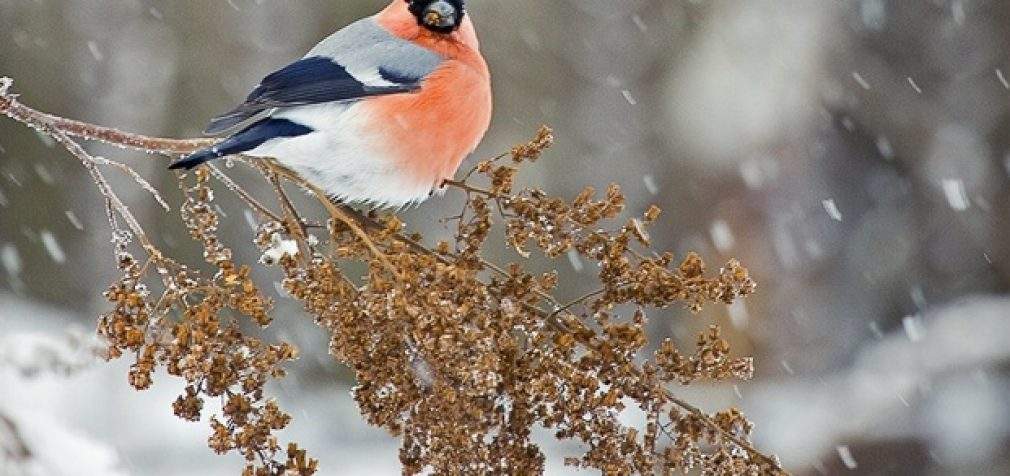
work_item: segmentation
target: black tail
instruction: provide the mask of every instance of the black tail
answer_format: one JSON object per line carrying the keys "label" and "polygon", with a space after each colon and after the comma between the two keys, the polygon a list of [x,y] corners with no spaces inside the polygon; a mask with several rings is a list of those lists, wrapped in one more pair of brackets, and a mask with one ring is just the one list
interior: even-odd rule
{"label": "black tail", "polygon": [[169,167],[170,170],[174,170],[183,169],[190,170],[202,164],[214,159],[223,157],[217,153],[215,148],[207,148],[194,153],[184,158],[174,162]]}
{"label": "black tail", "polygon": [[273,139],[299,136],[314,132],[314,129],[286,119],[275,119],[267,118],[251,125],[213,147],[203,149],[175,162],[168,167],[173,170],[180,169],[191,169],[212,160],[231,155],[235,155],[252,150],[266,142]]}

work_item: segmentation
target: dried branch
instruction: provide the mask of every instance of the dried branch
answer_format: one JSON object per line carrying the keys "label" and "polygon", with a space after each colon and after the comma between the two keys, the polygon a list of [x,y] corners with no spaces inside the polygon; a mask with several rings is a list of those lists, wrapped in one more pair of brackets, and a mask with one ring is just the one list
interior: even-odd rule
{"label": "dried branch", "polygon": [[235,182],[214,164],[207,164],[208,167],[215,178],[216,178],[230,190],[240,197],[239,198],[264,217],[276,222],[280,222],[284,220],[257,200],[247,191]]}
{"label": "dried branch", "polygon": [[398,272],[383,252],[379,250],[370,236],[362,230],[360,226],[342,210],[340,206],[334,204],[323,190],[274,162],[267,162],[272,171],[281,175],[299,186],[311,191],[328,212],[333,219],[348,227],[368,248],[374,257],[380,261],[393,276],[397,276]]}
{"label": "dried branch", "polygon": [[132,168],[122,163],[113,161],[103,157],[93,156],[91,160],[100,165],[105,165],[114,167],[124,172],[138,184],[144,190],[149,193],[166,212],[170,212],[171,208],[158,191],[142,176]]}
{"label": "dried branch", "polygon": [[[529,436],[533,424],[556,430],[557,438],[582,440],[588,451],[568,463],[612,473],[647,473],[698,468],[713,474],[786,474],[775,459],[759,452],[749,442],[752,425],[734,408],[711,416],[676,396],[667,386],[702,379],[749,378],[753,371],[750,359],[733,359],[717,328],[699,336],[696,354],[683,357],[668,339],[643,367],[636,357],[646,344],[645,309],[681,304],[697,311],[707,302],[730,302],[754,292],[747,271],[733,260],[714,277],[706,277],[703,261],[691,254],[678,267],[669,253],[640,253],[632,245],[651,249],[646,227],[660,215],[656,208],[616,229],[602,225],[623,213],[624,197],[615,185],[599,200],[589,188],[570,203],[535,189],[514,192],[517,167],[537,160],[555,138],[548,128],[506,154],[478,164],[460,180],[445,183],[467,194],[454,249],[443,243],[429,249],[418,237],[406,235],[396,218],[379,220],[330,200],[321,190],[272,162],[259,162],[280,200],[282,213],[274,213],[215,167],[196,170],[194,184],[182,183],[188,200],[181,208],[183,220],[216,272],[209,279],[159,253],[95,167],[103,161],[89,156],[71,137],[104,141],[126,148],[173,156],[209,145],[211,141],[150,138],[51,116],[21,105],[10,92],[10,80],[0,80],[0,112],[55,138],[87,167],[110,206],[140,240],[149,258],[140,266],[120,243],[117,254],[125,276],[106,293],[116,309],[102,317],[99,330],[110,340],[113,357],[129,350],[136,358],[130,382],[139,389],[148,388],[158,362],[188,383],[174,408],[178,416],[197,421],[206,397],[222,398],[224,420],[212,419],[211,447],[219,453],[238,451],[251,463],[245,472],[256,475],[313,474],[318,464],[295,445],[288,446],[285,462],[273,433],[291,421],[262,391],[267,379],[283,377],[282,365],[297,354],[288,344],[268,345],[240,331],[228,311],[269,326],[269,303],[215,234],[220,219],[214,212],[208,179],[212,174],[265,219],[254,241],[285,272],[284,288],[332,334],[331,352],[355,371],[359,385],[354,394],[366,419],[403,437],[401,457],[405,472],[542,473],[544,457]],[[601,289],[563,304],[550,292],[559,284],[557,272],[534,277],[517,262],[503,267],[481,257],[493,225],[491,203],[505,224],[508,245],[524,256],[531,245],[552,258],[571,251],[598,262]],[[305,234],[306,223],[287,196],[279,177],[312,192],[332,219],[329,244],[337,257],[324,253]],[[644,429],[626,428],[616,419],[628,398],[645,411],[649,422]],[[371,271],[359,285],[341,270],[334,258],[368,261]],[[166,291],[154,298],[141,283],[154,268]],[[630,317],[613,316],[610,310],[629,303],[640,310]],[[489,186],[472,182],[477,173]]]}
{"label": "dried branch", "polygon": [[30,126],[34,124],[46,124],[52,130],[58,131],[68,136],[101,142],[121,148],[145,152],[151,154],[159,154],[172,156],[186,154],[214,144],[214,139],[195,139],[185,140],[157,138],[124,132],[113,128],[104,127],[47,114],[25,106],[18,102],[16,96],[8,93],[14,81],[8,77],[1,77],[0,82],[0,112],[18,121]]}

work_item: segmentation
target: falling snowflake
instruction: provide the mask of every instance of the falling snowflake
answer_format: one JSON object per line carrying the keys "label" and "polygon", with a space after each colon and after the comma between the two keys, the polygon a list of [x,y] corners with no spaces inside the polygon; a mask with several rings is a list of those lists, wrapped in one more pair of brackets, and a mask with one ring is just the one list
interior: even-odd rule
{"label": "falling snowflake", "polygon": [[970,208],[970,201],[967,194],[965,186],[963,181],[959,179],[943,179],[942,182],[944,193],[951,208],[957,211],[964,211]]}
{"label": "falling snowflake", "polygon": [[843,216],[838,207],[836,203],[833,199],[822,200],[822,204],[825,210],[832,219],[839,222],[843,222]]}

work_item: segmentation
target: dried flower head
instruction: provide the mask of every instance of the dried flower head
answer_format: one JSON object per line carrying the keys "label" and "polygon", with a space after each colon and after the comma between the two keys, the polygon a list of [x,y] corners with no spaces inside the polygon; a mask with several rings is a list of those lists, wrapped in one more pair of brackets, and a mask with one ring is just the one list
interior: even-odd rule
{"label": "dried flower head", "polygon": [[[753,426],[738,409],[707,414],[673,395],[671,388],[700,380],[749,379],[754,373],[751,359],[735,357],[716,325],[700,335],[694,352],[685,356],[667,339],[649,359],[643,354],[650,341],[646,328],[650,311],[680,305],[697,312],[709,303],[730,303],[755,291],[747,270],[733,260],[711,275],[697,254],[681,258],[653,249],[649,228],[661,215],[657,207],[621,221],[628,204],[616,184],[600,194],[589,188],[570,200],[516,184],[518,168],[538,160],[555,139],[545,126],[534,139],[493,160],[481,162],[458,182],[446,183],[466,195],[466,207],[456,218],[455,237],[429,248],[396,218],[362,214],[329,200],[310,184],[269,161],[255,164],[276,192],[279,212],[266,207],[217,169],[205,168],[179,180],[186,198],[180,209],[183,224],[203,249],[205,264],[187,267],[158,250],[98,174],[95,181],[110,203],[110,221],[116,230],[116,263],[122,274],[105,292],[111,309],[99,319],[99,333],[107,339],[109,358],[130,356],[129,383],[139,390],[148,389],[159,366],[187,384],[172,408],[181,419],[199,421],[208,398],[220,399],[222,411],[210,419],[209,447],[217,453],[239,453],[248,464],[243,475],[311,475],[320,465],[295,443],[282,446],[275,435],[292,421],[264,391],[267,381],[285,376],[284,366],[299,354],[289,343],[269,343],[242,330],[243,319],[263,327],[271,325],[271,304],[221,239],[211,180],[216,178],[260,214],[261,224],[252,241],[262,251],[262,264],[282,270],[284,288],[330,335],[330,353],[354,372],[357,384],[352,395],[365,419],[402,439],[400,458],[405,474],[540,474],[546,458],[531,436],[535,428],[548,428],[557,438],[579,441],[585,451],[565,459],[568,464],[611,474],[647,474],[700,469],[703,474],[783,474],[776,460],[753,449],[749,439]],[[0,111],[53,136],[88,167],[90,158],[70,137],[100,138],[131,147],[174,152],[199,144],[139,137],[72,121],[56,120],[21,105],[3,88]],[[565,303],[552,294],[563,280],[584,279],[555,271],[533,273],[527,259],[536,252],[552,260],[569,253],[596,264],[598,290]],[[330,218],[318,227],[329,235],[321,241],[307,233],[310,225],[286,196],[284,180],[314,192]],[[503,223],[507,247],[516,251],[513,263],[495,264],[487,259],[493,228]],[[647,415],[644,427],[629,427],[619,416],[632,406]],[[351,260],[369,264],[364,276],[351,274],[341,265]]]}

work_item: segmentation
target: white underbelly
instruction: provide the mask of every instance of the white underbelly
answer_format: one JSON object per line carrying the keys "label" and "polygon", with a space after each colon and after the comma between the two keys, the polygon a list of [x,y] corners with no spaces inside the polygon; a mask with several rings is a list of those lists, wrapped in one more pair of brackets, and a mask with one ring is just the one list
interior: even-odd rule
{"label": "white underbelly", "polygon": [[249,156],[274,158],[332,196],[346,202],[366,204],[379,207],[401,207],[428,199],[436,178],[426,179],[406,176],[402,165],[393,157],[385,156],[375,138],[362,133],[359,104],[330,104],[300,107],[276,112],[272,117],[292,120],[316,129],[312,133],[297,137],[273,139],[248,152]]}

